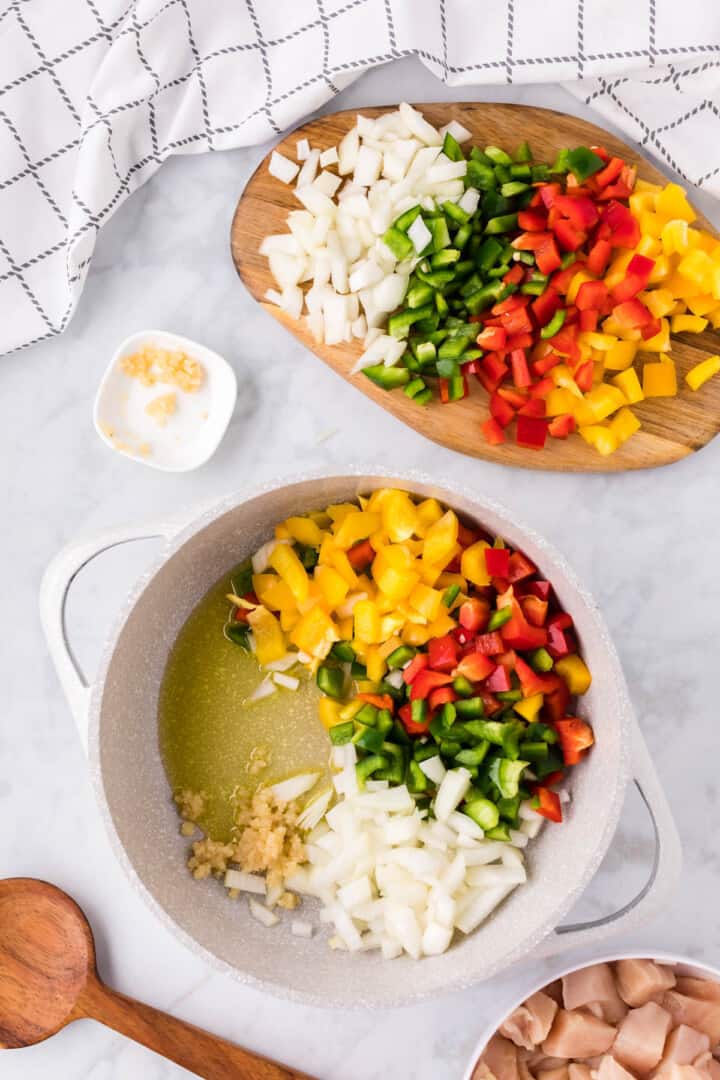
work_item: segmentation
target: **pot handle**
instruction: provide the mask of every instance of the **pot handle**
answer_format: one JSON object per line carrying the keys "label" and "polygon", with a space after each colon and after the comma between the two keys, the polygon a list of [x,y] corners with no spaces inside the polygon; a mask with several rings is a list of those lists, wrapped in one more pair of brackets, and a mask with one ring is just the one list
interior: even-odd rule
{"label": "pot handle", "polygon": [[79,732],[84,749],[88,750],[88,713],[91,685],[83,673],[75,656],[67,634],[66,617],[67,598],[70,586],[79,572],[99,555],[119,545],[146,539],[169,539],[179,531],[188,519],[167,519],[120,527],[80,539],[69,544],[56,555],[48,566],[42,580],[39,597],[40,615],[50,654]]}
{"label": "pot handle", "polygon": [[638,723],[634,719],[632,737],[632,771],[634,783],[650,816],[654,835],[654,852],[653,861],[647,881],[633,898],[615,912],[591,921],[559,926],[534,952],[534,956],[547,956],[595,942],[627,930],[652,918],[662,910],[678,881],[682,866],[682,851],[679,835],[666,797]]}

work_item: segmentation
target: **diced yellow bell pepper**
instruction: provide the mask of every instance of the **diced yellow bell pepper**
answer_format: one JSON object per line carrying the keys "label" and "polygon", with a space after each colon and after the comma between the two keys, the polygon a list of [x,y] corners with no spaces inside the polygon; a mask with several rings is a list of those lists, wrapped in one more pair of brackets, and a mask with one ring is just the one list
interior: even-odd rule
{"label": "diced yellow bell pepper", "polygon": [[335,548],[330,555],[330,564],[343,578],[348,584],[352,588],[356,586],[358,582],[358,578],[345,552]]}
{"label": "diced yellow bell pepper", "polygon": [[491,578],[487,570],[485,559],[485,550],[490,546],[486,541],[480,540],[463,550],[461,557],[461,575],[477,586],[485,586],[491,584]]}
{"label": "diced yellow bell pepper", "polygon": [[709,316],[717,306],[717,300],[713,297],[707,296],[705,297],[694,297],[688,299],[687,306],[692,313],[697,316]]}
{"label": "diced yellow bell pepper", "polygon": [[647,234],[642,236],[640,241],[635,249],[637,253],[653,259],[662,254],[662,242],[656,237]]}
{"label": "diced yellow bell pepper", "polygon": [[709,313],[709,320],[714,329],[720,329],[720,306],[718,306]]}
{"label": "diced yellow bell pepper", "polygon": [[590,347],[604,352],[610,350],[617,342],[617,337],[608,333],[604,333],[590,331],[586,332],[581,332],[578,336],[578,341],[589,345]]}
{"label": "diced yellow bell pepper", "polygon": [[294,550],[288,543],[277,543],[271,552],[268,560],[270,565],[286,583],[289,587],[298,603],[307,600],[309,591],[309,581],[307,572]]}
{"label": "diced yellow bell pepper", "polygon": [[645,397],[669,397],[677,395],[677,380],[674,362],[666,360],[657,362],[650,362],[645,364],[643,370],[643,390]]}
{"label": "diced yellow bell pepper", "polygon": [[567,303],[574,304],[581,285],[589,281],[595,280],[592,275],[583,270],[579,270],[571,280],[567,292]]}
{"label": "diced yellow bell pepper", "polygon": [[670,324],[668,318],[661,318],[661,329],[655,336],[644,341],[641,347],[643,351],[650,352],[664,352],[670,349]]}
{"label": "diced yellow bell pepper", "polygon": [[381,528],[382,520],[380,513],[368,511],[355,511],[345,515],[336,530],[334,539],[337,547],[346,550],[358,542],[367,538]]}
{"label": "diced yellow bell pepper", "polygon": [[[399,632],[406,621],[404,616],[397,610],[381,616],[380,624],[381,628],[381,636],[384,643],[386,639],[395,640],[393,636]],[[389,655],[389,653],[383,653],[383,655]]]}
{"label": "diced yellow bell pepper", "polygon": [[711,283],[709,277],[713,272],[715,268],[710,256],[705,252],[698,250],[693,250],[684,255],[677,265],[677,272],[701,288],[707,288]]}
{"label": "diced yellow bell pepper", "polygon": [[622,445],[626,441],[637,431],[642,427],[641,423],[630,408],[622,407],[611,420],[609,425],[610,429],[617,439],[618,445]]}
{"label": "diced yellow bell pepper", "polygon": [[573,375],[568,366],[564,364],[559,364],[552,368],[550,372],[550,376],[557,387],[568,391],[576,397],[582,397],[582,393],[575,382]]}
{"label": "diced yellow bell pepper", "polygon": [[440,637],[448,633],[454,629],[456,625],[455,621],[448,613],[441,610],[438,616],[428,624],[428,628],[431,632],[431,638]]}
{"label": "diced yellow bell pepper", "polygon": [[438,615],[442,601],[442,592],[431,588],[422,583],[418,583],[409,596],[409,602],[411,606],[421,614],[429,621],[434,620]]}
{"label": "diced yellow bell pepper", "polygon": [[372,575],[379,588],[394,602],[403,599],[409,595],[419,581],[418,565],[409,550],[402,545],[389,545],[379,550],[372,565]]}
{"label": "diced yellow bell pepper", "polygon": [[651,210],[643,210],[639,216],[639,223],[642,235],[654,238],[659,238],[662,234],[664,228],[668,220],[667,216],[659,214]]}
{"label": "diced yellow bell pepper", "polygon": [[343,708],[343,704],[327,696],[322,696],[318,704],[320,720],[324,728],[328,730],[334,726],[342,722],[340,714]]}
{"label": "diced yellow bell pepper", "polygon": [[382,502],[381,515],[382,525],[390,540],[394,542],[401,542],[410,540],[417,532],[418,524],[418,513],[415,505],[408,494],[403,491],[395,490]]}
{"label": "diced yellow bell pepper", "polygon": [[284,633],[278,620],[267,608],[260,606],[248,612],[248,622],[252,629],[257,660],[260,665],[264,665],[279,659],[284,656],[287,650]]}
{"label": "diced yellow bell pepper", "polygon": [[[395,649],[401,645],[401,640],[399,636],[392,634],[384,639],[382,644],[378,646],[380,656],[386,659]],[[395,615],[400,621],[398,627],[398,631],[402,627],[404,620],[400,613],[396,611]],[[383,620],[381,618],[381,625]]]}
{"label": "diced yellow bell pepper", "polygon": [[576,399],[571,411],[578,427],[585,427],[594,425],[596,420],[594,412],[591,406],[584,398]]}
{"label": "diced yellow bell pepper", "polygon": [[299,649],[318,659],[322,659],[328,654],[334,643],[340,639],[337,629],[331,618],[319,605],[317,604],[299,618],[290,635],[290,640]]}
{"label": "diced yellow bell pepper", "polygon": [[578,395],[571,392],[564,388],[557,388],[550,391],[545,399],[546,405],[546,416],[552,417],[572,412],[574,406],[578,399]]}
{"label": "diced yellow bell pepper", "polygon": [[672,333],[701,333],[708,325],[708,320],[697,315],[676,315],[672,317],[671,324]]}
{"label": "diced yellow bell pepper", "polygon": [[345,599],[349,589],[349,584],[335,568],[327,566],[317,565],[314,572],[314,578],[318,585],[324,599],[330,610],[336,609]]}
{"label": "diced yellow bell pepper", "polygon": [[321,543],[318,558],[318,563],[325,565],[332,565],[332,557],[337,550],[335,546],[333,538],[329,533],[325,533]]}
{"label": "diced yellow bell pepper", "polygon": [[367,644],[377,643],[381,640],[380,613],[374,601],[368,600],[359,600],[355,605],[353,610],[354,624],[354,638]]}
{"label": "diced yellow bell pepper", "polygon": [[705,382],[720,371],[720,355],[713,355],[700,362],[688,371],[685,377],[685,381],[690,388],[695,391],[699,389]]}
{"label": "diced yellow bell pepper", "polygon": [[635,190],[629,197],[629,205],[633,216],[638,217],[644,211],[652,212],[655,208],[656,198],[656,193],[639,191]]}
{"label": "diced yellow bell pepper", "polygon": [[296,610],[297,606],[295,597],[286,582],[279,578],[277,574],[253,575],[253,588],[260,602],[271,610],[292,612]]}
{"label": "diced yellow bell pepper", "polygon": [[662,242],[663,253],[667,256],[673,255],[675,253],[684,254],[689,251],[689,242],[688,238],[689,230],[687,222],[682,220],[668,220],[662,227],[660,234]]}
{"label": "diced yellow bell pepper", "polygon": [[384,501],[393,493],[394,489],[386,488],[379,488],[372,492],[368,500],[366,509],[375,512],[380,512]]}
{"label": "diced yellow bell pepper", "polygon": [[283,524],[287,531],[290,537],[302,544],[313,547],[319,547],[323,539],[322,532],[317,523],[308,517],[297,516],[288,518]]}
{"label": "diced yellow bell pepper", "polygon": [[535,722],[539,714],[544,702],[544,695],[541,693],[536,693],[514,704],[513,709],[529,723]]}
{"label": "diced yellow bell pepper", "polygon": [[613,377],[611,381],[616,386],[623,392],[628,403],[632,404],[643,400],[644,396],[640,382],[637,373],[634,368],[628,368]]}
{"label": "diced yellow bell pepper", "polygon": [[677,299],[686,300],[700,296],[707,296],[707,291],[700,285],[680,274],[678,270],[674,270],[666,279],[665,284],[672,292]]}
{"label": "diced yellow bell pepper", "polygon": [[649,279],[649,283],[656,284],[665,281],[671,270],[671,266],[670,261],[667,255],[658,253],[654,258],[654,265],[650,273]]}
{"label": "diced yellow bell pepper", "polygon": [[697,216],[687,199],[685,192],[680,186],[674,183],[668,183],[657,196],[656,206],[657,212],[672,218],[679,218],[688,222],[693,222]]}
{"label": "diced yellow bell pepper", "polygon": [[352,615],[338,619],[338,631],[341,640],[351,640],[353,633],[353,620]]}
{"label": "diced yellow bell pepper", "polygon": [[363,706],[363,702],[356,699],[341,706],[340,718],[342,722],[346,722],[354,718]]}
{"label": "diced yellow bell pepper", "polygon": [[652,192],[658,195],[662,189],[662,185],[655,184],[645,180],[638,178],[635,183],[634,187],[634,191],[639,192]]}
{"label": "diced yellow bell pepper", "polygon": [[374,682],[380,682],[387,670],[387,665],[386,661],[379,651],[379,646],[375,645],[368,649],[366,657],[366,667],[368,678]]}
{"label": "diced yellow bell pepper", "polygon": [[585,401],[592,411],[594,419],[597,423],[604,419],[627,403],[625,396],[619,387],[603,383],[595,387],[585,395]]}
{"label": "diced yellow bell pepper", "polygon": [[608,456],[615,451],[618,447],[617,439],[613,432],[607,426],[601,425],[589,425],[580,427],[578,429],[580,435],[603,456]]}
{"label": "diced yellow bell pepper", "polygon": [[443,572],[439,577],[436,582],[437,587],[442,591],[456,584],[462,594],[467,592],[467,581],[461,574],[455,573]]}
{"label": "diced yellow bell pepper", "polygon": [[434,523],[429,527],[424,538],[424,547],[422,559],[424,563],[434,565],[440,564],[445,565],[451,558],[457,543],[459,523],[454,511],[448,510]]}
{"label": "diced yellow bell pepper", "polygon": [[330,518],[334,526],[339,526],[348,514],[357,512],[357,506],[353,503],[332,504],[326,508],[326,513]]}
{"label": "diced yellow bell pepper", "polygon": [[437,499],[430,498],[419,503],[417,507],[418,523],[418,535],[422,537],[426,534],[431,525],[435,524],[443,515],[444,511]]}
{"label": "diced yellow bell pepper", "polygon": [[[427,563],[421,559],[418,564],[420,571],[420,577],[423,583],[430,586],[436,585],[443,571],[445,566],[449,560],[440,565]],[[459,545],[453,549],[453,554],[459,552]]]}
{"label": "diced yellow bell pepper", "polygon": [[298,609],[293,610],[280,610],[280,624],[283,632],[287,634],[292,630],[301,617]]}
{"label": "diced yellow bell pepper", "polygon": [[576,695],[585,694],[591,685],[592,679],[591,673],[579,655],[572,654],[556,661],[554,671],[564,679],[571,694]]}
{"label": "diced yellow bell pepper", "polygon": [[275,526],[274,532],[275,538],[279,540],[286,539],[292,539],[289,531],[284,523],[280,523]]}
{"label": "diced yellow bell pepper", "polygon": [[604,364],[607,369],[613,371],[621,371],[631,366],[635,357],[637,350],[637,345],[631,341],[617,341],[615,345],[604,354]]}
{"label": "diced yellow bell pepper", "polygon": [[668,315],[672,310],[675,303],[675,299],[672,293],[667,288],[658,288],[640,294],[638,299],[646,305],[654,317],[659,318]]}

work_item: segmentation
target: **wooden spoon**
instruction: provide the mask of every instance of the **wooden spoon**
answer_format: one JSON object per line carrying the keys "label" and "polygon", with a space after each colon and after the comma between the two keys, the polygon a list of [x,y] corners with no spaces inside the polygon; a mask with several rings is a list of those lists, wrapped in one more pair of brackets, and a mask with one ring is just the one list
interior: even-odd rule
{"label": "wooden spoon", "polygon": [[252,1053],[192,1025],[107,988],[97,974],[93,933],[83,912],[71,898],[55,886],[39,880],[19,878],[0,880],[0,1048],[21,1048],[46,1039],[74,1020],[90,1017],[208,1080],[225,1080],[232,1077],[247,1080],[313,1080],[309,1076]]}
{"label": "wooden spoon", "polygon": [[[250,178],[237,207],[231,229],[231,253],[239,275],[255,299],[296,337],[341,376],[396,417],[430,439],[459,452],[513,466],[562,471],[606,472],[653,467],[677,461],[708,443],[720,429],[720,378],[712,380],[695,393],[683,382],[686,371],[712,352],[718,352],[718,336],[710,332],[674,337],[671,350],[678,371],[678,397],[650,399],[632,407],[644,426],[611,456],[603,458],[578,435],[564,440],[550,438],[542,453],[522,448],[510,441],[494,447],[485,442],[479,426],[489,416],[487,394],[473,379],[470,397],[446,406],[436,400],[421,408],[399,390],[388,392],[376,387],[365,375],[350,373],[363,349],[360,341],[331,347],[315,341],[304,321],[295,320],[265,300],[266,289],[277,286],[271,276],[267,259],[258,252],[264,236],[288,232],[287,213],[302,208],[289,187],[268,173],[269,155]],[[513,148],[526,139],[541,160],[552,161],[561,147],[598,144],[638,166],[638,177],[662,185],[668,180],[635,150],[593,124],[556,111],[510,104],[473,102],[417,105],[429,121],[439,127],[455,118],[473,133],[474,142]],[[276,149],[295,160],[297,139],[307,138],[313,148],[326,149],[337,144],[356,121],[356,109],[323,116],[293,131],[281,141]],[[393,107],[361,109],[364,116],[376,117]],[[714,233],[708,221],[698,214],[697,225]]]}

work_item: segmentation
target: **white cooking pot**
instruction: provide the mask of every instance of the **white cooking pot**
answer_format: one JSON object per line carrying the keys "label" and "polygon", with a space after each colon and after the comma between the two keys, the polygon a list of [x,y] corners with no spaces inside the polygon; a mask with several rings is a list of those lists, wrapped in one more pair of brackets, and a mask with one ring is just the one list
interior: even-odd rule
{"label": "white cooking pot", "polygon": [[626,959],[640,959],[649,958],[659,963],[673,967],[677,975],[687,976],[714,981],[720,983],[720,970],[679,955],[660,952],[634,950],[630,952],[603,954],[569,968],[558,961],[544,968],[545,972],[542,979],[529,985],[519,996],[509,991],[502,995],[496,1009],[484,1030],[471,1057],[470,1062],[463,1076],[463,1080],[472,1080],[473,1071],[488,1042],[509,1015],[532,995],[559,978],[580,970],[589,965]]}
{"label": "white cooking pot", "polygon": [[[679,842],[672,818],[633,714],[620,664],[597,606],[559,553],[507,511],[472,491],[423,476],[364,469],[337,476],[318,474],[228,498],[183,526],[175,522],[151,522],[106,533],[71,545],[58,555],[48,569],[41,590],[42,617],[52,657],[88,751],[96,795],[116,853],[135,888],[167,927],[210,964],[252,985],[308,1003],[347,1006],[405,1003],[485,979],[534,950],[547,954],[593,941],[646,919],[662,905],[680,870]],[[555,587],[560,603],[572,614],[594,682],[582,704],[594,727],[597,745],[572,775],[573,802],[563,827],[546,828],[528,850],[529,878],[484,925],[439,957],[415,962],[406,957],[389,963],[370,953],[350,955],[329,949],[320,935],[309,941],[291,937],[287,922],[269,931],[252,920],[244,903],[229,903],[215,881],[196,883],[185,868],[185,850],[158,748],[157,717],[158,692],[169,652],[183,623],[210,587],[272,534],[274,525],[285,518],[388,485],[403,487],[422,496],[434,496],[526,552]],[[165,545],[155,564],[135,586],[106,647],[97,678],[90,686],[80,673],[67,640],[64,615],[68,587],[79,570],[97,555],[115,545],[155,536],[165,537]],[[656,851],[650,879],[635,899],[610,917],[572,926],[558,926],[595,873],[613,837],[631,775],[648,807],[655,831]]]}

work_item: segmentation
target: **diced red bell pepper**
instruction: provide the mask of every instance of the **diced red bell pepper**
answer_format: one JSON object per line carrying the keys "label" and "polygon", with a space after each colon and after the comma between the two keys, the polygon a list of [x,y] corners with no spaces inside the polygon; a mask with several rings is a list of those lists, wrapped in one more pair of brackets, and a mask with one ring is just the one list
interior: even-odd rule
{"label": "diced red bell pepper", "polygon": [[560,769],[543,778],[543,786],[547,788],[551,788],[562,782],[565,778],[565,774],[564,770]]}
{"label": "diced red bell pepper", "polygon": [[511,352],[517,349],[527,349],[532,347],[534,343],[533,333],[529,330],[524,332],[514,333],[507,338],[506,349]]}
{"label": "diced red bell pepper", "polygon": [[506,647],[504,640],[496,630],[488,633],[478,635],[474,644],[475,650],[479,653],[491,656],[496,656],[502,653]]}
{"label": "diced red bell pepper", "polygon": [[512,689],[512,684],[509,671],[504,665],[496,664],[491,675],[486,679],[485,686],[487,690],[493,693],[506,692]]}
{"label": "diced red bell pepper", "polygon": [[394,699],[388,694],[358,693],[356,698],[364,703],[373,704],[376,708],[393,712],[395,707]]}
{"label": "diced red bell pepper", "polygon": [[518,228],[527,232],[538,232],[547,230],[547,215],[539,210],[532,210],[529,209],[518,212]]}
{"label": "diced red bell pepper", "polygon": [[[459,623],[465,629],[473,633],[483,630],[489,621],[490,613],[490,607],[489,603],[476,597],[472,597],[464,601],[460,606],[458,614]],[[494,549],[486,549],[486,559],[488,553]]]}
{"label": "diced red bell pepper", "polygon": [[580,268],[578,259],[576,262],[554,273],[550,280],[550,285],[560,294],[565,295],[567,292],[573,279]]}
{"label": "diced red bell pepper", "polygon": [[548,640],[546,648],[550,654],[554,659],[558,659],[569,654],[572,650],[570,641],[568,640],[567,631],[561,628],[551,620],[548,624]]}
{"label": "diced red bell pepper", "polygon": [[496,391],[500,385],[502,379],[494,379],[490,378],[485,370],[482,366],[483,362],[482,358],[479,362],[479,367],[475,372],[477,380],[482,385],[486,392],[490,395]]}
{"label": "diced red bell pepper", "polygon": [[505,435],[503,430],[494,418],[491,417],[481,425],[481,429],[486,440],[490,445],[497,445],[505,442]]}
{"label": "diced red bell pepper", "polygon": [[539,815],[555,823],[562,823],[563,817],[560,799],[557,793],[550,790],[547,786],[539,785],[534,785],[532,790],[537,804],[533,807]]}
{"label": "diced red bell pepper", "polygon": [[491,311],[493,316],[501,316],[525,307],[529,304],[530,297],[524,294],[516,293],[497,303],[492,307]]}
{"label": "diced red bell pepper", "polygon": [[463,676],[473,683],[485,680],[493,671],[495,667],[494,661],[485,655],[475,651],[463,657],[458,664],[455,670],[455,674]]}
{"label": "diced red bell pepper", "polygon": [[513,616],[500,628],[500,633],[505,645],[515,649],[523,650],[534,649],[545,645],[547,640],[547,633],[546,628],[530,626],[517,600],[513,599],[512,603],[513,609]]}
{"label": "diced red bell pepper", "polygon": [[612,246],[607,239],[599,239],[594,244],[587,256],[586,264],[588,272],[600,277],[605,273],[612,254]]}
{"label": "diced red bell pepper", "polygon": [[546,402],[540,398],[531,397],[523,407],[519,411],[519,416],[527,416],[531,417],[544,418],[546,414]]}
{"label": "diced red bell pepper", "polygon": [[562,328],[553,338],[549,339],[554,350],[563,355],[568,357],[575,362],[579,359],[580,353],[577,341],[577,326],[567,325]]}
{"label": "diced red bell pepper", "polygon": [[[535,249],[536,263],[539,271],[544,274],[550,274],[557,270],[561,267],[561,259],[555,239],[551,234],[549,239]],[[547,236],[549,234],[525,234],[528,235]]]}
{"label": "diced red bell pepper", "polygon": [[555,387],[552,378],[544,378],[533,384],[529,389],[529,393],[531,398],[545,399],[550,392]]}
{"label": "diced red bell pepper", "polygon": [[554,722],[564,717],[567,709],[570,697],[566,682],[558,677],[556,683],[555,689],[545,694],[543,705],[543,712],[549,721]]}
{"label": "diced red bell pepper", "polygon": [[529,370],[526,356],[524,350],[514,350],[510,357],[513,380],[515,387],[522,388],[531,385],[532,379]]}
{"label": "diced red bell pepper", "polygon": [[459,695],[453,690],[452,686],[445,686],[434,689],[430,694],[428,700],[430,710],[433,711],[443,706],[444,704],[451,703],[457,700]]}
{"label": "diced red bell pepper", "polygon": [[655,261],[637,253],[630,261],[626,270],[624,279],[613,288],[613,298],[616,303],[621,303],[634,297],[647,286]]}
{"label": "diced red bell pepper", "polygon": [[448,573],[460,573],[461,567],[461,560],[459,555],[454,555],[444,568],[444,571]]}
{"label": "diced red bell pepper", "polygon": [[575,431],[576,427],[575,417],[571,414],[563,414],[553,417],[549,422],[548,429],[550,435],[555,438],[566,438]]}
{"label": "diced red bell pepper", "polygon": [[369,540],[365,539],[355,544],[347,550],[347,557],[353,569],[357,571],[364,571],[373,561],[376,554],[375,550]]}
{"label": "diced red bell pepper", "polygon": [[421,723],[414,721],[412,717],[411,704],[404,704],[399,711],[399,716],[405,730],[409,736],[423,735],[428,732],[431,720],[430,714],[428,714],[425,720]]}
{"label": "diced red bell pepper", "polygon": [[524,388],[519,389],[512,386],[499,386],[497,392],[500,396],[511,404],[516,409],[521,408],[527,400],[528,394]]}
{"label": "diced red bell pepper", "polygon": [[584,310],[579,312],[579,317],[578,321],[579,327],[582,332],[594,332],[597,328],[600,316],[598,310]]}
{"label": "diced red bell pepper", "polygon": [[561,306],[561,300],[557,291],[553,287],[549,287],[532,302],[531,309],[539,325],[544,326],[550,321],[555,313]]}
{"label": "diced red bell pepper", "polygon": [[477,336],[476,341],[479,347],[485,350],[500,350],[504,348],[507,335],[505,329],[501,327],[486,327]]}
{"label": "diced red bell pepper", "polygon": [[576,229],[586,231],[592,228],[600,218],[596,205],[590,197],[574,195],[559,195],[554,199],[553,210],[557,210],[561,215],[569,220]]}
{"label": "diced red bell pepper", "polygon": [[581,760],[585,753],[594,743],[594,736],[590,724],[576,717],[567,717],[556,721],[553,725],[558,735],[565,764],[569,766],[577,764]]}
{"label": "diced red bell pepper", "polygon": [[509,403],[495,391],[491,396],[489,405],[491,414],[501,427],[505,428],[511,423],[515,416],[515,411]]}
{"label": "diced red bell pepper", "polygon": [[590,391],[593,385],[594,371],[594,365],[592,360],[588,360],[579,365],[574,373],[574,380],[579,389],[585,393]]}
{"label": "diced red bell pepper", "polygon": [[515,309],[506,313],[501,316],[502,324],[506,330],[508,335],[508,340],[515,336],[527,333],[532,331],[532,323],[527,310],[524,307]]}
{"label": "diced red bell pepper", "polygon": [[521,581],[529,577],[536,572],[537,568],[521,551],[514,551],[509,559],[508,573],[505,575],[511,584]]}
{"label": "diced red bell pepper", "polygon": [[641,335],[644,340],[648,340],[659,334],[662,328],[662,323],[659,317],[652,319],[641,328]]}
{"label": "diced red bell pepper", "polygon": [[[248,623],[249,609],[236,607],[234,613],[234,622]],[[249,591],[241,597],[244,600],[255,605],[259,605],[259,600],[254,591]]]}
{"label": "diced red bell pepper", "polygon": [[478,695],[482,701],[486,715],[492,716],[503,708],[502,703],[496,699],[493,693],[483,688],[478,691]]}
{"label": "diced red bell pepper", "polygon": [[521,688],[524,696],[528,697],[538,693],[545,694],[554,687],[554,680],[538,673],[533,670],[527,662],[520,657],[516,658],[515,671],[520,681]]}
{"label": "diced red bell pepper", "polygon": [[461,647],[474,647],[475,636],[474,632],[468,630],[461,626],[456,626],[451,632],[452,635]]}
{"label": "diced red bell pepper", "polygon": [[502,279],[505,284],[518,284],[523,280],[525,271],[524,266],[520,263],[516,263],[503,277]]}
{"label": "diced red bell pepper", "polygon": [[511,246],[516,250],[521,251],[536,251],[538,250],[553,239],[552,233],[548,230],[543,232],[526,232],[522,233],[511,242]]}
{"label": "diced red bell pepper", "polygon": [[429,667],[422,670],[413,680],[411,684],[410,695],[410,700],[421,700],[427,698],[431,691],[440,686],[444,686],[453,681],[452,676],[448,673],[431,670]]}
{"label": "diced red bell pepper", "polygon": [[620,157],[612,157],[604,169],[595,174],[595,180],[600,188],[604,188],[618,178],[625,163]]}
{"label": "diced red bell pepper", "polygon": [[603,281],[586,281],[581,284],[577,294],[575,304],[580,311],[591,309],[599,310],[603,308],[609,296],[609,290]]}
{"label": "diced red bell pepper", "polygon": [[429,667],[434,670],[446,673],[452,671],[458,662],[459,652],[459,646],[457,642],[449,633],[441,637],[431,639],[428,644]]}
{"label": "diced red bell pepper", "polygon": [[570,629],[574,625],[572,617],[569,613],[562,611],[558,611],[550,618],[550,623],[557,626],[561,629]]}
{"label": "diced red bell pepper", "polygon": [[561,218],[554,223],[553,228],[554,233],[561,250],[568,252],[578,250],[585,242],[587,238],[587,233],[575,227],[573,223],[565,218]]}
{"label": "diced red bell pepper", "polygon": [[593,145],[590,147],[604,162],[608,162],[610,159],[610,155],[606,148],[600,145]]}
{"label": "diced red bell pepper", "polygon": [[489,376],[493,379],[500,381],[507,375],[509,369],[507,365],[501,357],[495,352],[489,352],[482,360],[483,367]]}
{"label": "diced red bell pepper", "polygon": [[615,200],[611,200],[603,212],[601,220],[601,230],[604,225],[609,232],[609,236],[602,235],[598,238],[611,240],[614,246],[629,248],[635,248],[640,241],[641,235],[639,224],[626,206]]}
{"label": "diced red bell pepper", "polygon": [[633,298],[615,306],[612,311],[613,318],[623,327],[636,329],[640,329],[645,326],[653,320],[653,316],[647,307],[637,298]]}
{"label": "diced red bell pepper", "polygon": [[528,595],[520,598],[521,606],[526,618],[530,624],[537,627],[545,625],[548,609],[548,602],[540,599],[532,595]]}
{"label": "diced red bell pepper", "polygon": [[547,432],[547,422],[543,419],[526,416],[518,415],[516,430],[516,441],[519,446],[530,449],[539,450],[545,446]]}
{"label": "diced red bell pepper", "polygon": [[532,366],[535,374],[542,376],[563,361],[562,358],[551,349],[542,357],[535,361]]}
{"label": "diced red bell pepper", "polygon": [[458,542],[462,548],[471,546],[481,538],[480,532],[460,522],[458,525]]}
{"label": "diced red bell pepper", "polygon": [[449,391],[449,379],[441,377],[439,380],[439,385],[441,402],[445,404],[450,402]]}
{"label": "diced red bell pepper", "polygon": [[510,552],[508,548],[489,548],[485,550],[485,560],[486,568],[489,574],[494,577],[505,578],[508,576],[510,560]]}
{"label": "diced red bell pepper", "polygon": [[403,679],[406,684],[410,685],[420,673],[429,666],[429,658],[427,653],[417,653],[403,672]]}
{"label": "diced red bell pepper", "polygon": [[540,196],[546,208],[550,209],[553,205],[555,199],[561,192],[561,185],[556,182],[542,184],[539,189]]}

